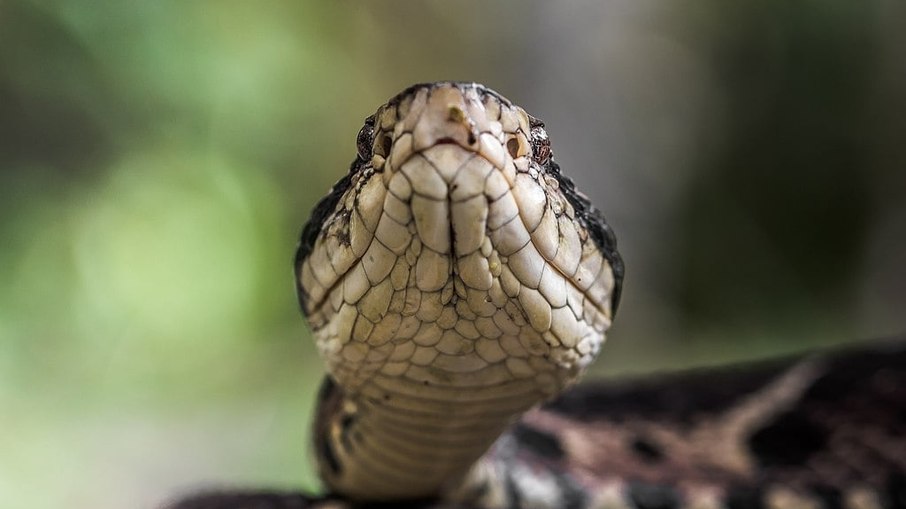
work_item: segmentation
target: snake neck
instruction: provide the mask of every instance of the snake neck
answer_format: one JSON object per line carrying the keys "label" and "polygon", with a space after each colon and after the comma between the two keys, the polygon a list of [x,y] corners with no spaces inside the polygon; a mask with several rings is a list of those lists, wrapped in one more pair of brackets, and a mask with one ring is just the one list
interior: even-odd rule
{"label": "snake neck", "polygon": [[454,401],[448,397],[449,389],[425,390],[424,384],[401,384],[395,381],[393,392],[380,388],[380,381],[356,395],[348,395],[328,377],[323,382],[315,426],[315,446],[322,479],[330,490],[359,500],[394,500],[432,497],[460,492],[463,486],[480,484],[480,469],[474,469],[475,461],[484,454],[517,416],[535,404],[541,397],[540,393],[512,383],[489,390],[476,389],[470,392],[472,401]]}

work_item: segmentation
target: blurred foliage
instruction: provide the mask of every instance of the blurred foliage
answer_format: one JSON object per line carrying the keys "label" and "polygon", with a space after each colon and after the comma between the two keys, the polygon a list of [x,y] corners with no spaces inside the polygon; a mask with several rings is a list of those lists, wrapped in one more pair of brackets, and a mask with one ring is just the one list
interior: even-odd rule
{"label": "blurred foliage", "polygon": [[297,235],[313,204],[347,168],[360,122],[387,98],[411,82],[453,79],[484,81],[547,121],[558,160],[609,216],[629,269],[621,312],[598,371],[613,373],[720,361],[904,332],[906,242],[906,61],[902,5],[894,0],[756,3],[623,1],[558,3],[502,2],[98,2],[0,0],[0,428],[0,505],[6,508],[149,507],[186,490],[228,484],[315,488],[316,482],[307,455],[307,426],[321,367],[295,306],[290,263]]}

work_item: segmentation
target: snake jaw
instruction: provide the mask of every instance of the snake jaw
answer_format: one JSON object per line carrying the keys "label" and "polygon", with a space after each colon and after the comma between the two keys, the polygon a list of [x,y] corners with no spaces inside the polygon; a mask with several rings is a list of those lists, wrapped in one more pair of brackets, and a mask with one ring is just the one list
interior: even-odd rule
{"label": "snake jaw", "polygon": [[[542,123],[481,85],[444,83],[413,87],[380,108],[365,124],[357,139],[358,155],[349,173],[314,210],[321,227],[306,225],[297,255],[296,269],[300,300],[328,369],[352,412],[326,409],[330,415],[321,423],[328,445],[319,447],[322,463],[341,467],[323,469],[325,480],[333,489],[359,499],[386,499],[433,495],[457,481],[515,416],[572,384],[597,354],[611,319],[619,277],[618,255],[601,246],[609,230],[550,158],[549,142]],[[443,446],[417,459],[388,448],[389,430],[406,430],[414,443],[453,439],[457,446]],[[376,481],[372,470],[376,462],[392,464],[398,481],[386,486]],[[347,430],[371,437],[360,445],[348,439]]]}

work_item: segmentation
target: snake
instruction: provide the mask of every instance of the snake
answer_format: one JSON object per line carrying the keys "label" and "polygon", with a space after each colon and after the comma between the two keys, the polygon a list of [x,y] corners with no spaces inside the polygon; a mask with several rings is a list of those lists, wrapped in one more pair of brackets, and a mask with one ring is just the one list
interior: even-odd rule
{"label": "snake", "polygon": [[348,171],[317,204],[302,231],[295,259],[295,290],[327,371],[318,394],[312,436],[318,471],[327,491],[323,496],[260,489],[205,492],[180,501],[171,509],[357,509],[369,507],[432,509],[906,509],[906,340],[882,341],[743,364],[574,385],[599,353],[619,303],[625,269],[613,233],[601,213],[556,164],[544,123],[489,88],[476,83],[440,82],[411,85],[366,119],[356,139],[357,154]]}
{"label": "snake", "polygon": [[490,88],[474,83],[443,82],[413,85],[395,96],[366,119],[357,137],[357,155],[348,172],[315,207],[301,235],[295,261],[297,295],[327,371],[315,425],[317,469],[329,490],[355,500],[388,501],[453,495],[483,482],[479,459],[520,415],[575,383],[598,354],[618,305],[624,269],[613,232],[600,212],[556,164],[544,123]]}

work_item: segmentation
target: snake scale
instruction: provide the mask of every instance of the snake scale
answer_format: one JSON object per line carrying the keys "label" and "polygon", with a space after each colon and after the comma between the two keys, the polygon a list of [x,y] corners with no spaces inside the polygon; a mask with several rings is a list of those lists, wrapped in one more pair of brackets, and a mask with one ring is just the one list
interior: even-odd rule
{"label": "snake scale", "polygon": [[368,117],[357,138],[357,155],[349,171],[315,208],[302,233],[295,263],[297,292],[328,373],[318,397],[314,437],[318,469],[330,495],[318,500],[295,494],[220,494],[188,500],[180,508],[348,507],[378,503],[416,507],[678,509],[874,509],[906,507],[906,354],[900,345],[884,344],[856,351],[763,363],[741,369],[700,371],[570,389],[599,352],[619,302],[624,268],[613,233],[597,210],[555,163],[544,124],[492,90],[475,83],[442,82],[409,86]]}

